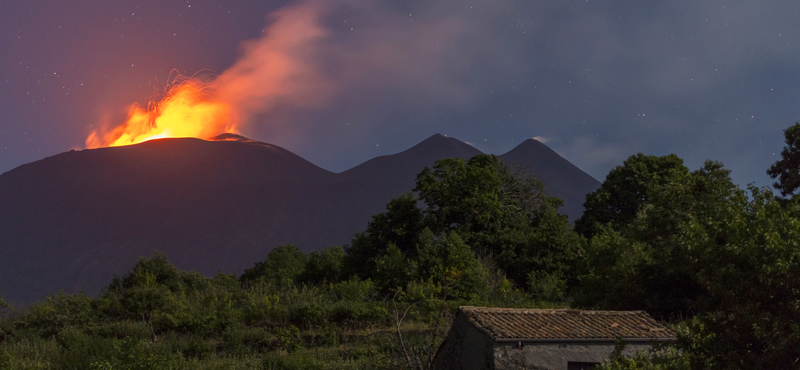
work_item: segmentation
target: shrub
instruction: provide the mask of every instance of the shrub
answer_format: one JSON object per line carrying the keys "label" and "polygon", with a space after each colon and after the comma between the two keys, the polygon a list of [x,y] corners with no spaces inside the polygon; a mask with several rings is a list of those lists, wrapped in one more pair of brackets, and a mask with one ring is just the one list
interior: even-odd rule
{"label": "shrub", "polygon": [[251,289],[246,293],[241,305],[241,312],[245,322],[250,323],[262,321],[272,322],[282,320],[287,314],[286,308],[280,304],[280,297],[276,294],[265,294]]}
{"label": "shrub", "polygon": [[334,297],[335,300],[355,301],[361,301],[369,299],[373,297],[377,294],[374,284],[370,279],[360,280],[356,275],[349,280],[339,282],[334,284],[330,284],[329,288]]}
{"label": "shrub", "polygon": [[275,342],[276,338],[267,327],[259,327],[247,328],[241,325],[232,325],[225,330],[222,335],[223,339],[223,349],[227,352],[232,352],[240,356],[247,353],[269,347]]}
{"label": "shrub", "polygon": [[144,340],[150,338],[150,331],[147,325],[141,321],[123,320],[95,326],[89,326],[87,329],[87,334],[99,336],[104,338],[119,339],[132,338],[136,340]]}
{"label": "shrub", "polygon": [[181,341],[180,342],[181,348],[180,350],[183,355],[188,358],[207,359],[211,354],[216,352],[216,349],[206,340],[200,335],[195,334],[188,337]]}
{"label": "shrub", "polygon": [[3,345],[2,351],[0,351],[0,370],[11,370],[12,368],[12,356],[8,353],[7,346]]}
{"label": "shrub", "polygon": [[336,323],[343,326],[352,327],[364,327],[375,324],[386,322],[388,311],[382,302],[377,302],[373,301],[367,302],[354,302],[341,302],[334,305],[328,315],[327,322]]}
{"label": "shrub", "polygon": [[302,348],[302,340],[299,329],[293,325],[286,327],[276,327],[273,332],[273,333],[277,338],[276,346],[281,350],[288,352],[294,352]]}
{"label": "shrub", "polygon": [[92,307],[91,300],[82,293],[74,294],[66,294],[62,291],[60,293],[46,297],[43,302],[39,302],[30,306],[30,311],[22,317],[21,326],[37,330],[43,338],[48,338],[54,336],[60,331],[68,326],[84,326],[97,317]]}

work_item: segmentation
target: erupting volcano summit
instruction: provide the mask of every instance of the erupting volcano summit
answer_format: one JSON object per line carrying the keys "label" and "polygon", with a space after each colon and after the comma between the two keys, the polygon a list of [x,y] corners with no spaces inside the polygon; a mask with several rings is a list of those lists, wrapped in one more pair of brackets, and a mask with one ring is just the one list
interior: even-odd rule
{"label": "erupting volcano summit", "polygon": [[126,122],[114,127],[107,125],[102,129],[93,131],[86,140],[86,148],[130,145],[160,138],[190,137],[207,138],[220,133],[236,133],[236,121],[232,119],[231,109],[229,105],[218,100],[215,88],[209,83],[199,78],[188,78],[178,75],[167,88],[163,98],[158,101],[150,101],[145,109],[137,104],[131,106]]}

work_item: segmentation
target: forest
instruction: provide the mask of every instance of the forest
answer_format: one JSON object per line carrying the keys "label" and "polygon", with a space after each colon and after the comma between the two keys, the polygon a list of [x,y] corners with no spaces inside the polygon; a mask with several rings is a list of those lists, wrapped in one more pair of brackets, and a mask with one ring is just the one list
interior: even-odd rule
{"label": "forest", "polygon": [[768,169],[779,195],[766,188],[741,188],[730,181],[729,171],[720,162],[708,161],[698,170],[689,170],[678,156],[633,155],[611,171],[597,191],[586,196],[584,215],[573,224],[558,212],[561,200],[546,196],[543,184],[487,154],[465,160],[444,158],[418,175],[415,189],[389,201],[384,212],[373,216],[365,231],[355,235],[349,243],[306,254],[292,244],[277,247],[239,276],[221,273],[211,278],[176,268],[162,252],[139,259],[131,271],[110,281],[97,297],[59,292],[27,307],[11,307],[0,298],[0,369],[294,369],[429,368],[458,306],[643,310],[680,333],[673,349],[662,348],[630,358],[613,357],[599,369],[800,369],[800,204],[794,195],[800,184],[800,123],[785,129],[786,145],[779,160]]}

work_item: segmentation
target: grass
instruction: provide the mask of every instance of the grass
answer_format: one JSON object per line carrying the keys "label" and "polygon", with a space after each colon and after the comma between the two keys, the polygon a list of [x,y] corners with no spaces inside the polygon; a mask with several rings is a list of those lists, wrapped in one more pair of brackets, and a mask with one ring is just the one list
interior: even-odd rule
{"label": "grass", "polygon": [[[217,335],[206,336],[190,333],[169,332],[161,334],[154,343],[137,322],[119,322],[87,328],[68,327],[49,339],[21,330],[16,331],[14,338],[0,343],[0,370],[37,369],[98,369],[107,370],[126,369],[321,369],[354,369],[397,368],[401,366],[395,328],[391,326],[350,329],[317,327],[291,333],[278,327],[233,325]],[[411,320],[401,326],[407,343],[430,342],[431,330],[424,322]],[[438,346],[438,343],[425,343],[425,347]]]}

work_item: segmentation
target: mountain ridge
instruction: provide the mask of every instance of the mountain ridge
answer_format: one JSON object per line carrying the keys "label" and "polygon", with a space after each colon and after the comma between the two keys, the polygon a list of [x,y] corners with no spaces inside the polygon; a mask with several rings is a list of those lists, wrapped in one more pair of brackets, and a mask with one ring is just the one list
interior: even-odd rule
{"label": "mountain ridge", "polygon": [[0,293],[10,302],[30,302],[57,291],[97,293],[114,275],[127,272],[138,257],[151,255],[156,250],[165,252],[177,267],[210,275],[218,272],[239,273],[265,258],[270,249],[293,242],[306,252],[329,246],[346,244],[355,233],[364,230],[372,215],[384,210],[390,198],[412,190],[417,173],[442,157],[468,158],[480,151],[456,139],[435,135],[405,151],[372,159],[341,173],[330,172],[281,147],[236,136],[227,135],[211,141],[190,138],[154,140],[131,146],[70,151],[17,167],[0,175],[0,271]]}

